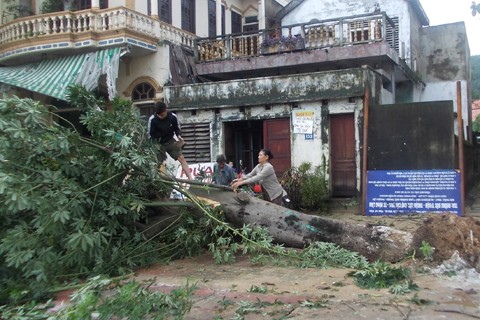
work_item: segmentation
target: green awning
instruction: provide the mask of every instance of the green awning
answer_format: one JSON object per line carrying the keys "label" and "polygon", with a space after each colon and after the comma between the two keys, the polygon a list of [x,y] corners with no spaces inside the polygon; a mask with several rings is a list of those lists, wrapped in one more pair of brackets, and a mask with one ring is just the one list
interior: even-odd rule
{"label": "green awning", "polygon": [[[89,89],[95,88],[98,84],[98,77],[102,74],[107,74],[109,86],[109,94],[111,90],[110,86],[114,85],[118,74],[118,66],[120,54],[120,48],[114,48],[94,52],[51,59],[44,60],[19,66],[7,67],[0,67],[0,82],[57,98],[62,100],[66,100],[66,89],[73,84],[79,84],[83,85]],[[117,94],[113,86],[113,95]]]}

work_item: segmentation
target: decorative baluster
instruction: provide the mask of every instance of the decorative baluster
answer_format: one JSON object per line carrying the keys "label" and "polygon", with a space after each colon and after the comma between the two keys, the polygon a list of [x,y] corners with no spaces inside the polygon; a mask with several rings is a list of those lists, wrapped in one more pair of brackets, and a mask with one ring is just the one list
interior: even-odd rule
{"label": "decorative baluster", "polygon": [[88,31],[94,31],[91,28],[91,14],[89,11],[87,14],[86,12],[85,19],[85,30]]}
{"label": "decorative baluster", "polygon": [[239,47],[239,40],[238,38],[234,38],[233,40],[233,44],[235,55],[235,57],[238,57]]}
{"label": "decorative baluster", "polygon": [[335,29],[336,25],[334,24],[333,23],[331,30],[331,34],[332,44],[336,45],[335,44],[337,43],[336,38]]}
{"label": "decorative baluster", "polygon": [[254,42],[253,40],[253,36],[249,36],[249,50],[248,54],[249,56],[253,56],[254,55],[253,50],[253,46]]}
{"label": "decorative baluster", "polygon": [[22,39],[26,39],[27,37],[27,32],[26,25],[24,21],[22,21],[22,23],[21,21],[19,25],[20,33],[20,38]]}
{"label": "decorative baluster", "polygon": [[325,40],[327,29],[328,27],[321,25],[319,31],[320,32],[319,37],[320,47],[324,46],[326,43],[326,38]]}
{"label": "decorative baluster", "polygon": [[351,43],[352,42],[351,35],[352,34],[351,31],[351,24],[349,21],[347,24],[347,43]]}
{"label": "decorative baluster", "polygon": [[377,40],[381,40],[381,33],[380,22],[378,18],[375,18],[375,39]]}
{"label": "decorative baluster", "polygon": [[71,33],[72,31],[72,15],[70,14],[69,13],[66,17],[67,21],[67,25],[66,28],[67,33]]}
{"label": "decorative baluster", "polygon": [[66,17],[67,16],[63,15],[59,17],[59,33],[64,33],[66,29],[65,25],[65,21]]}
{"label": "decorative baluster", "polygon": [[306,30],[308,47],[312,47],[313,48],[315,47],[314,43],[314,39],[315,27],[310,27],[306,28]]}

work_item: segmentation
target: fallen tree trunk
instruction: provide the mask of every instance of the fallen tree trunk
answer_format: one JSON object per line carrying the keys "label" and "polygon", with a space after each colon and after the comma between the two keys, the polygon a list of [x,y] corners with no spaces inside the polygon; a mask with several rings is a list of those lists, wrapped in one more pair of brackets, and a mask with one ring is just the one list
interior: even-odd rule
{"label": "fallen tree trunk", "polygon": [[245,224],[256,225],[266,228],[276,243],[281,243],[287,247],[302,248],[310,243],[318,241],[335,243],[341,247],[361,254],[371,261],[380,259],[384,261],[395,262],[405,257],[412,245],[412,234],[384,226],[379,226],[367,224],[363,225],[350,223],[302,213],[258,199],[242,192],[236,193],[229,190],[220,190],[192,185],[189,191],[194,194],[220,203],[228,221],[237,227],[241,227]]}

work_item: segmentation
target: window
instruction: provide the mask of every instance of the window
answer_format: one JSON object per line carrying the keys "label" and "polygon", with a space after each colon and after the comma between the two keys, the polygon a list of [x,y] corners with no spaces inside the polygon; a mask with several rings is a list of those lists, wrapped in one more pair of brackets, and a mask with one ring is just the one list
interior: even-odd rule
{"label": "window", "polygon": [[[133,90],[131,99],[135,106],[139,108],[140,117],[146,121],[147,121],[150,116],[154,113],[154,102],[147,102],[144,100],[153,100],[155,97],[155,89],[148,83],[144,82],[137,85]],[[145,103],[139,103],[137,102],[145,101]]]}
{"label": "window", "polygon": [[243,27],[243,32],[258,31],[258,20],[257,16],[247,16],[249,17],[245,17],[245,23]]}
{"label": "window", "polygon": [[221,9],[222,15],[221,19],[222,27],[222,35],[225,35],[226,31],[225,14],[225,7],[226,6],[222,5],[222,11]]}
{"label": "window", "polygon": [[242,31],[242,16],[239,14],[233,11],[232,12],[231,17],[232,23],[231,28],[232,26],[232,34],[241,33]]}
{"label": "window", "polygon": [[181,0],[181,9],[182,25],[182,29],[188,31],[192,33],[195,33],[195,0]]}
{"label": "window", "polygon": [[172,0],[158,0],[158,7],[159,11],[158,15],[160,20],[170,24],[172,23]]}
{"label": "window", "polygon": [[[215,37],[216,35],[216,1],[214,0],[209,0],[208,7],[208,13],[209,21],[208,19],[209,33],[209,37]],[[222,15],[221,17],[222,31],[221,29],[222,35],[225,35],[225,7],[223,4],[221,7],[221,11]]]}
{"label": "window", "polygon": [[390,47],[394,48],[397,52],[398,53],[400,53],[399,44],[399,30],[398,26],[399,18],[397,17],[392,17],[391,19],[394,24],[394,26],[393,26],[389,23],[387,23],[386,34],[386,39],[390,46]]}
{"label": "window", "polygon": [[215,37],[216,35],[216,1],[214,0],[209,0],[208,5],[208,23],[209,33],[209,37]]}
{"label": "window", "polygon": [[192,163],[211,162],[210,143],[210,125],[207,121],[207,123],[192,123],[184,124],[180,123],[181,126],[182,136],[186,143],[185,147],[182,152],[187,162]]}
{"label": "window", "polygon": [[135,87],[132,93],[132,101],[146,100],[150,99],[154,99],[155,95],[155,90],[150,84],[146,83],[141,83]]}

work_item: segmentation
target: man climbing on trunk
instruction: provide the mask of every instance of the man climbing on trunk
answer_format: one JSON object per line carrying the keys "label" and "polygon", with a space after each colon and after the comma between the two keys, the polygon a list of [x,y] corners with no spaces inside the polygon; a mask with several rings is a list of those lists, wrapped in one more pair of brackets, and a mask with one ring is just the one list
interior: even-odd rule
{"label": "man climbing on trunk", "polygon": [[[166,104],[163,102],[155,102],[155,115],[149,119],[149,134],[151,139],[160,144],[159,151],[157,157],[161,165],[167,158],[167,153],[175,160],[179,161],[189,180],[193,180],[193,178],[188,165],[182,153],[182,146],[184,142],[181,136],[181,129],[176,115],[168,110]],[[174,140],[174,136],[175,134],[179,141]]]}

